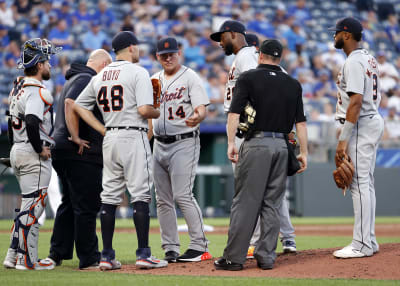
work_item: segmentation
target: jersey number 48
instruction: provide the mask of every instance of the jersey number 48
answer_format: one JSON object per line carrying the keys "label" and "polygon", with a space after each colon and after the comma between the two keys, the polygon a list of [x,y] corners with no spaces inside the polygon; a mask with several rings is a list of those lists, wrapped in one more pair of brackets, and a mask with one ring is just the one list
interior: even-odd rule
{"label": "jersey number 48", "polygon": [[[108,94],[108,87],[106,86],[102,86],[99,91],[97,97],[98,104],[102,106],[104,112],[117,111],[121,111],[123,107],[123,87],[120,85],[115,85],[111,87],[110,92],[111,98],[109,101]],[[110,100],[111,102],[111,109],[110,106]]]}

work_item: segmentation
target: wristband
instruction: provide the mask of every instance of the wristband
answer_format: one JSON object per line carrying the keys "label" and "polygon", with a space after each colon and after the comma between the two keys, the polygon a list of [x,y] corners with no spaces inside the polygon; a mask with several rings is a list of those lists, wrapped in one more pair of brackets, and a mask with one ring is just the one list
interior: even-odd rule
{"label": "wristband", "polygon": [[339,137],[339,141],[348,141],[350,138],[355,124],[350,122],[346,120],[344,124],[343,128]]}

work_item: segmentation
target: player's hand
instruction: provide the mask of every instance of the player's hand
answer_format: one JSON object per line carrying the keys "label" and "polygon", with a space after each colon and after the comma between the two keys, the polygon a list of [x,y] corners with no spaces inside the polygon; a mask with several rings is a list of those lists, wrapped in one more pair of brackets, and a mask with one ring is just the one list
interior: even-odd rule
{"label": "player's hand", "polygon": [[347,158],[348,156],[346,152],[348,144],[348,142],[346,141],[339,141],[337,147],[335,157],[335,163],[337,168],[339,167],[343,159],[343,158]]}
{"label": "player's hand", "polygon": [[300,168],[297,172],[298,174],[304,172],[307,168],[307,155],[301,154],[300,153],[297,157],[297,161],[298,160],[300,164]]}
{"label": "player's hand", "polygon": [[83,154],[84,148],[90,149],[90,142],[86,140],[84,140],[78,137],[74,138],[70,137],[68,137],[68,139],[78,145],[78,154],[81,155]]}
{"label": "player's hand", "polygon": [[238,162],[238,150],[235,145],[236,144],[230,143],[232,144],[228,144],[228,148],[227,153],[228,158],[231,162],[236,163]]}
{"label": "player's hand", "polygon": [[198,125],[202,120],[202,119],[197,109],[196,109],[191,117],[190,117],[185,121],[186,125],[190,127],[194,127]]}
{"label": "player's hand", "polygon": [[51,152],[49,147],[45,146],[42,147],[42,152],[38,155],[42,158],[41,159],[45,161],[51,158]]}

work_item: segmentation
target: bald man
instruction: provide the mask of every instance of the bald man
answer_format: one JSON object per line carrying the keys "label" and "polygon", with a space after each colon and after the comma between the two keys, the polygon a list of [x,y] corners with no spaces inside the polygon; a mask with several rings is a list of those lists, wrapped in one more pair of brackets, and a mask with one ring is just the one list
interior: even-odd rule
{"label": "bald man", "polygon": [[[102,189],[102,136],[78,118],[71,108],[75,100],[81,92],[89,83],[92,77],[98,73],[113,60],[111,56],[103,49],[92,51],[86,64],[72,63],[65,76],[67,81],[64,86],[59,100],[55,124],[54,139],[57,146],[52,150],[53,166],[59,177],[62,187],[62,202],[57,211],[51,242],[49,258],[53,260],[56,265],[60,265],[63,259],[72,259],[74,242],[76,247],[76,252],[79,259],[79,269],[85,269],[99,267],[100,253],[98,249],[98,240],[96,234],[96,217],[101,205],[100,196]],[[79,137],[74,139],[74,143],[70,138],[71,128],[79,129]],[[94,113],[98,120],[103,121],[99,110],[95,108]]]}

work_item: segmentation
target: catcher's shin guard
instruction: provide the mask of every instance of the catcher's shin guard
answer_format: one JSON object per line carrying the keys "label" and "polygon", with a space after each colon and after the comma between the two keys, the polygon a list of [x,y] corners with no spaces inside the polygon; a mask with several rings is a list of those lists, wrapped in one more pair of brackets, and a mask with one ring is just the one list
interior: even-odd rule
{"label": "catcher's shin guard", "polygon": [[34,269],[37,261],[38,261],[38,244],[39,228],[38,219],[43,212],[46,205],[47,193],[47,189],[43,189],[30,194],[22,196],[20,213],[16,217],[13,230],[11,248],[17,246],[17,252],[23,255],[24,266],[29,269]]}

